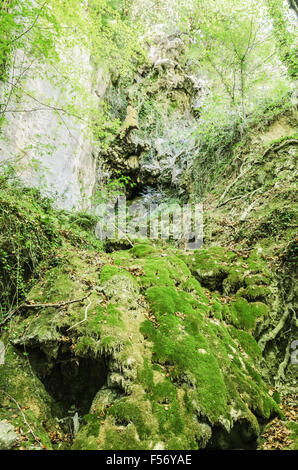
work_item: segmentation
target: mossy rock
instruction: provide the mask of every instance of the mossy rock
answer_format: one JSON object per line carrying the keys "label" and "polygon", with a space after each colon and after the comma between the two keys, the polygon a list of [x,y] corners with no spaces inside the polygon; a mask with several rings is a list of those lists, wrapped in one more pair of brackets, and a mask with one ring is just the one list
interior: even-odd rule
{"label": "mossy rock", "polygon": [[137,244],[139,245],[135,245],[131,250],[131,253],[137,258],[141,258],[145,257],[145,256],[156,252],[156,249],[152,246],[148,244]]}
{"label": "mossy rock", "polygon": [[222,291],[224,279],[228,276],[233,262],[237,259],[237,255],[235,253],[228,251],[221,247],[212,247],[208,249],[195,250],[192,254],[183,257],[184,260],[189,267],[194,276],[198,279],[203,286],[211,290],[215,290]]}
{"label": "mossy rock", "polygon": [[[6,344],[5,357],[5,363],[0,366],[0,419],[4,419],[17,428],[22,428],[26,438],[23,442],[19,441],[16,446],[16,449],[22,446],[26,449],[39,449],[43,446],[48,449],[53,449],[49,434],[57,430],[57,423],[52,415],[53,400],[46,391],[42,383],[32,371],[27,356],[23,354],[6,342],[7,338],[2,338]],[[26,420],[28,424],[24,421],[24,415]]]}
{"label": "mossy rock", "polygon": [[[255,252],[245,259],[237,253],[220,247],[185,252],[169,247],[139,242],[109,254],[74,244],[66,230],[62,246],[57,244],[57,264],[49,265],[27,295],[28,306],[20,308],[12,318],[6,340],[10,344],[5,365],[1,366],[0,385],[23,406],[28,407],[28,416],[40,435],[45,429],[44,444],[48,448],[47,431],[67,414],[74,399],[81,425],[72,445],[74,449],[140,450],[145,449],[165,450],[196,449],[231,446],[238,431],[237,445],[245,447],[256,440],[260,432],[259,421],[263,422],[280,413],[278,406],[269,394],[259,369],[261,353],[253,336],[259,323],[268,317],[269,307],[266,303],[271,296],[271,278],[266,261]],[[10,400],[6,396],[1,403],[6,413]]]}

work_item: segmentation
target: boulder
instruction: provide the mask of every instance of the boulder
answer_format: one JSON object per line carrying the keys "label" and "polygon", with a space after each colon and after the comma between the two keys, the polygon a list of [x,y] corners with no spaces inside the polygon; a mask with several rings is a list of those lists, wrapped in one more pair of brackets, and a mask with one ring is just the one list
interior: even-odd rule
{"label": "boulder", "polygon": [[10,424],[9,423],[4,421],[0,421],[0,450],[10,450],[14,446],[17,441],[18,437],[14,430],[14,427]]}

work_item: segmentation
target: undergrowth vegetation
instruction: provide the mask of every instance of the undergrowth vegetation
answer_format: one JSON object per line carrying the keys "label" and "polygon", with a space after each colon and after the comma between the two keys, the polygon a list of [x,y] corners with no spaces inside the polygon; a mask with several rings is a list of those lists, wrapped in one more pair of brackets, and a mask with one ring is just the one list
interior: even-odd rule
{"label": "undergrowth vegetation", "polygon": [[64,211],[57,211],[53,205],[53,200],[43,197],[38,189],[25,187],[19,180],[15,179],[10,171],[0,174],[0,303],[1,307],[0,316],[0,323],[14,306],[19,304],[24,298],[36,278],[49,267],[59,263],[59,259],[55,255],[56,250],[63,242],[63,237],[70,241],[74,246],[83,246],[101,249],[102,245],[96,238],[93,230],[97,220],[94,216],[83,213],[68,213]]}

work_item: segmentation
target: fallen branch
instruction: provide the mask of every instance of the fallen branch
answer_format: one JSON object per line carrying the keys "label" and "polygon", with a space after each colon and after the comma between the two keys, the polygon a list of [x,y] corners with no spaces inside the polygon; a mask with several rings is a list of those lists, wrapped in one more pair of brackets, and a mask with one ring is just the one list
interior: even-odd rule
{"label": "fallen branch", "polygon": [[42,303],[28,304],[22,303],[6,317],[0,324],[0,326],[1,326],[7,322],[10,318],[22,308],[49,308],[49,307],[53,308],[57,308],[61,307],[78,302],[80,302],[84,300],[90,296],[91,292],[90,293],[82,298],[77,299],[68,301],[64,301],[56,303]]}
{"label": "fallen branch", "polygon": [[239,199],[247,196],[249,197],[256,193],[256,192],[261,190],[261,188],[259,188],[249,193],[246,193],[242,195],[238,195],[230,198],[218,205],[217,206],[218,208],[222,206],[227,204],[229,202],[233,200]]}
{"label": "fallen branch", "polygon": [[220,204],[216,206],[217,208],[221,207],[231,201],[234,200],[242,198],[246,196],[246,194],[242,195],[238,195],[230,198]]}
{"label": "fallen branch", "polygon": [[[239,219],[241,222],[244,221],[253,208],[256,203],[257,203],[259,199],[254,199],[253,201],[246,209],[239,218]],[[259,188],[253,191],[249,194],[250,197],[254,194],[262,189],[263,188]]]}
{"label": "fallen branch", "polygon": [[86,321],[87,321],[88,318],[87,313],[89,308],[91,304],[92,303],[90,299],[89,300],[89,304],[86,306],[85,310],[84,319],[81,321],[75,324],[69,328],[68,328],[67,332],[68,331],[80,324]]}
{"label": "fallen branch", "polygon": [[16,405],[22,415],[25,425],[27,426],[34,439],[40,444],[42,445],[42,443],[39,437],[36,436],[30,425],[27,420],[25,415],[19,404],[10,394],[5,391],[1,389],[0,388],[0,392],[8,396],[10,400],[12,400]]}
{"label": "fallen branch", "polygon": [[222,195],[219,199],[218,204],[217,203],[216,207],[220,207],[222,204],[219,203],[224,199],[224,198],[231,188],[241,177],[245,175],[250,168],[250,166],[248,167],[238,175],[226,189]]}

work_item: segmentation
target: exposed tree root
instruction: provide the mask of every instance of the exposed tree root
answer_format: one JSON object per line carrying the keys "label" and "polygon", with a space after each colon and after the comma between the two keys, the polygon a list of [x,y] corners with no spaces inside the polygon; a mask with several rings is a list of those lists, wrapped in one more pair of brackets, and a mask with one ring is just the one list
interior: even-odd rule
{"label": "exposed tree root", "polygon": [[236,182],[244,176],[250,168],[250,166],[249,166],[238,175],[226,189],[219,199],[218,203],[216,206],[217,208],[224,204],[221,203],[221,201],[224,199],[226,195],[232,187],[233,186],[234,186]]}
{"label": "exposed tree root", "polygon": [[276,144],[274,144],[267,149],[262,156],[263,159],[266,156],[272,151],[276,152],[289,145],[298,145],[298,140],[296,139],[289,139],[291,140],[287,140],[276,147]]}
{"label": "exposed tree root", "polygon": [[[284,359],[279,366],[276,376],[274,378],[277,385],[281,383],[281,381],[285,381],[286,379],[285,375],[285,371],[288,365],[291,355],[291,340],[289,340],[286,349]],[[295,323],[296,321],[296,316],[294,310],[291,311],[293,311],[293,315],[291,323]]]}
{"label": "exposed tree root", "polygon": [[279,333],[283,328],[287,319],[289,316],[289,309],[286,309],[286,310],[278,323],[275,328],[262,336],[258,342],[258,344],[261,350],[264,351],[266,344],[276,338]]}

